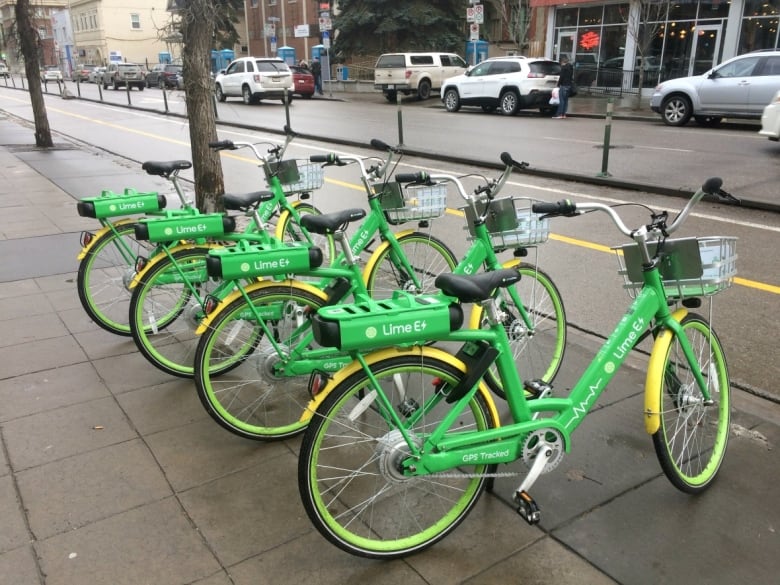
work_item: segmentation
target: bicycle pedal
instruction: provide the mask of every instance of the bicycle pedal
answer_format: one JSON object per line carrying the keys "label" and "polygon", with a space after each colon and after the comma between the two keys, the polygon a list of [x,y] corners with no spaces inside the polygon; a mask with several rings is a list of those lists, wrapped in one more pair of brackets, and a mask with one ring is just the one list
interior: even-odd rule
{"label": "bicycle pedal", "polygon": [[543,398],[552,395],[552,386],[539,379],[524,381],[524,389],[526,392],[526,397],[529,399]]}
{"label": "bicycle pedal", "polygon": [[519,491],[515,493],[514,500],[518,504],[517,513],[530,525],[534,525],[540,522],[541,514],[540,510],[534,499],[525,491]]}

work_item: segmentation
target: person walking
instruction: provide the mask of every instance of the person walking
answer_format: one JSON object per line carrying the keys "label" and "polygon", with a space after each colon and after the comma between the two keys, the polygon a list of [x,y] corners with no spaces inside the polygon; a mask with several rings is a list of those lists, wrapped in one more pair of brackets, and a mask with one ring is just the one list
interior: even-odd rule
{"label": "person walking", "polygon": [[311,64],[311,72],[314,77],[315,86],[315,90],[319,95],[323,95],[322,86],[322,73],[321,64],[318,58],[314,58]]}
{"label": "person walking", "polygon": [[559,102],[554,119],[565,119],[568,107],[568,102],[573,82],[573,77],[574,73],[572,65],[570,64],[568,56],[562,55],[560,59],[561,69],[557,85],[559,89]]}

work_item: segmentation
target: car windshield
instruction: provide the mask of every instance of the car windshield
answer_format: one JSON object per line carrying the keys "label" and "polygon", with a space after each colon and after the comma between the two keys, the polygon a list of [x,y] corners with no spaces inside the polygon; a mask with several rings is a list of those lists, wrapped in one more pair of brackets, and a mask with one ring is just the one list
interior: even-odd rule
{"label": "car windshield", "polygon": [[261,72],[282,73],[287,73],[290,71],[288,67],[284,62],[264,61],[257,61],[256,64],[257,70]]}

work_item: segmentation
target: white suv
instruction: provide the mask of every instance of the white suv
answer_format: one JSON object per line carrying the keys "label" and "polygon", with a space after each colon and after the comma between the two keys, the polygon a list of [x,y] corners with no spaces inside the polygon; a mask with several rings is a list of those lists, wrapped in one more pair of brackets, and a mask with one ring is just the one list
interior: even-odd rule
{"label": "white suv", "polygon": [[735,57],[701,75],[667,80],[656,86],[650,100],[650,106],[653,111],[660,114],[667,125],[682,126],[693,117],[699,125],[714,126],[721,122],[723,117],[760,119],[765,106],[771,102],[774,95],[780,86],[780,50],[762,50]]}
{"label": "white suv", "polygon": [[215,83],[216,98],[221,102],[225,101],[227,97],[241,97],[245,104],[252,104],[267,98],[272,98],[284,100],[286,93],[288,101],[292,101],[293,77],[291,70],[283,60],[276,58],[262,58],[247,57],[234,60],[225,71],[216,76]]}
{"label": "white suv", "polygon": [[486,112],[493,112],[498,108],[503,115],[515,115],[520,109],[538,108],[543,114],[551,114],[556,107],[548,105],[552,92],[557,85],[560,69],[559,63],[541,58],[511,57],[490,58],[478,64],[462,75],[448,79],[442,84],[441,97],[447,111],[456,112],[463,106],[479,106]]}

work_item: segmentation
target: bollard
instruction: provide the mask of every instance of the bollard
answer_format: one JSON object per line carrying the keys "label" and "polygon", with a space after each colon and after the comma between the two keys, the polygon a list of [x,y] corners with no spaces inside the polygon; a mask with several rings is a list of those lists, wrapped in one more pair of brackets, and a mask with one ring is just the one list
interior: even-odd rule
{"label": "bollard", "polygon": [[127,98],[128,106],[132,107],[130,92],[130,86],[128,82],[126,82],[125,85],[127,93]]}
{"label": "bollard", "polygon": [[602,160],[602,169],[598,176],[605,177],[611,176],[608,171],[608,163],[610,144],[611,126],[614,101],[610,96],[607,103],[604,137]]}
{"label": "bollard", "polygon": [[285,87],[284,94],[284,100],[286,123],[286,127],[291,128],[290,115],[290,110],[289,112],[290,104],[290,97],[289,90]]}
{"label": "bollard", "polygon": [[396,92],[397,111],[398,125],[398,134],[399,138],[398,142],[399,146],[404,146],[403,133],[402,110],[401,105],[401,92]]}
{"label": "bollard", "polygon": [[163,87],[162,92],[164,103],[164,109],[167,114],[169,110],[169,109],[167,97],[167,91],[165,87]]}
{"label": "bollard", "polygon": [[212,92],[211,97],[212,95],[212,100],[214,112],[215,119],[219,120],[217,105],[217,101],[216,94]]}

